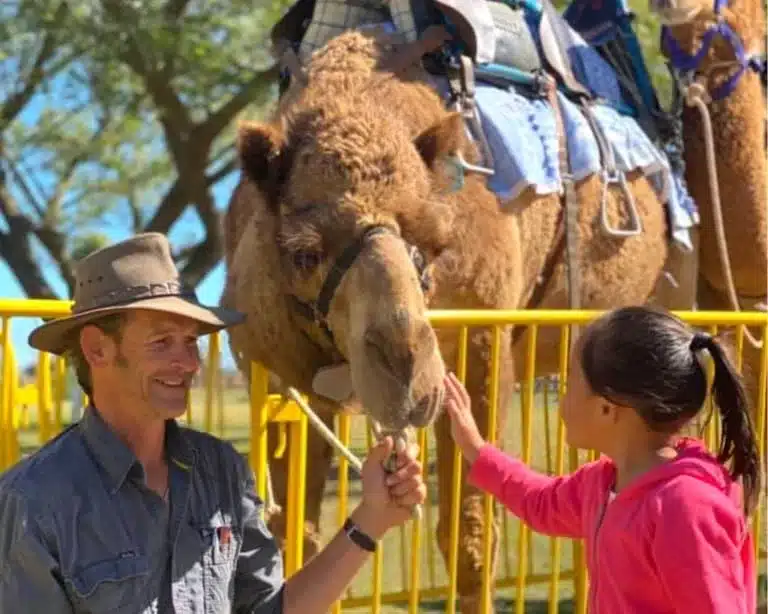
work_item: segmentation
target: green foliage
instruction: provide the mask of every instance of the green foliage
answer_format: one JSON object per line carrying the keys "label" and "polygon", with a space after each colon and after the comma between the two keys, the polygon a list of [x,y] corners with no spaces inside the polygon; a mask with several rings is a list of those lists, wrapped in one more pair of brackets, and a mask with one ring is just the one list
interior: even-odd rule
{"label": "green foliage", "polygon": [[108,237],[102,233],[90,233],[88,234],[83,234],[75,238],[72,242],[70,254],[71,259],[75,262],[84,258],[94,251],[108,245],[110,241]]}
{"label": "green foliage", "polygon": [[[5,0],[0,7],[0,255],[10,263],[28,293],[49,294],[51,275],[68,281],[72,258],[108,230],[129,233],[149,228],[166,233],[190,205],[196,209],[208,235],[218,232],[216,213],[211,214],[212,189],[234,166],[234,120],[239,114],[260,115],[275,99],[274,75],[263,76],[272,63],[267,44],[267,31],[292,3],[286,0],[121,0]],[[635,26],[653,79],[664,102],[670,90],[665,64],[658,50],[658,24],[644,0],[630,1],[637,16]],[[23,277],[39,264],[18,247],[38,252],[56,264],[56,270],[39,271],[48,284]],[[204,263],[186,246],[183,261],[197,267],[188,281],[196,284],[217,259],[215,252]],[[184,193],[175,184],[194,186]],[[565,0],[555,0],[562,11]]]}
{"label": "green foliage", "polygon": [[634,30],[640,42],[643,51],[645,62],[658,95],[660,102],[664,108],[668,108],[672,98],[672,81],[666,65],[666,60],[661,53],[660,44],[660,33],[661,25],[658,19],[650,12],[648,0],[629,0],[630,6],[636,16],[634,24]]}
{"label": "green foliage", "polygon": [[[244,111],[255,114],[275,99],[274,76],[265,73],[273,63],[266,46],[266,33],[290,3],[276,0],[258,3],[242,0],[69,0],[6,0],[0,8],[0,216],[0,257],[5,257],[26,289],[49,295],[49,288],[20,279],[37,264],[30,261],[11,262],[10,249],[46,247],[43,258],[52,258],[66,281],[71,255],[82,251],[96,233],[112,227],[111,235],[140,231],[153,222],[165,233],[190,205],[205,211],[204,222],[206,235],[219,232],[218,221],[210,214],[211,188],[233,168],[233,119]],[[207,185],[187,194],[172,191],[175,182],[189,184],[208,175]],[[216,252],[205,262],[197,260],[191,282],[195,283],[216,263]],[[9,221],[19,212],[26,220],[27,233],[14,232]],[[49,269],[43,276],[49,285],[59,272]]]}

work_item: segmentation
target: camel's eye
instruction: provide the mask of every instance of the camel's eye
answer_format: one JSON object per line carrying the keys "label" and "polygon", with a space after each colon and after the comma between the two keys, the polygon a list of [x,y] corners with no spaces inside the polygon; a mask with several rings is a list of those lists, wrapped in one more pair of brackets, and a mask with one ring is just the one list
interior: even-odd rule
{"label": "camel's eye", "polygon": [[314,270],[322,261],[322,255],[316,251],[303,250],[295,252],[292,256],[293,265],[297,270],[308,273]]}

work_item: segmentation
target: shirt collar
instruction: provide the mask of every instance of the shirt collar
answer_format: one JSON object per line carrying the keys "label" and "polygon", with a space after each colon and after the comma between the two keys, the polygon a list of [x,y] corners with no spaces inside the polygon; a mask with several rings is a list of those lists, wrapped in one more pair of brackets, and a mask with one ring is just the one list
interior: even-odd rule
{"label": "shirt collar", "polygon": [[[80,426],[84,439],[97,461],[105,471],[113,494],[120,488],[128,476],[132,475],[143,482],[145,476],[143,467],[129,447],[123,442],[104,420],[94,406],[89,405],[85,410]],[[177,465],[186,470],[190,469],[194,461],[191,447],[178,423],[171,419],[166,421],[166,453],[169,459]]]}

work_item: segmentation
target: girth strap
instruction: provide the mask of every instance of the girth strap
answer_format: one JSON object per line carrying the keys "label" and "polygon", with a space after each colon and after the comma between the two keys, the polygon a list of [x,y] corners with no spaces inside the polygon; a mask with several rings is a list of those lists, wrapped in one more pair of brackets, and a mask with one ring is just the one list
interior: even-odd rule
{"label": "girth strap", "polygon": [[579,253],[578,214],[578,203],[574,179],[571,172],[562,110],[558,96],[555,82],[551,81],[547,90],[547,96],[554,112],[558,141],[558,157],[559,169],[564,195],[564,213],[566,262],[568,274],[568,297],[569,309],[581,309],[581,277]]}

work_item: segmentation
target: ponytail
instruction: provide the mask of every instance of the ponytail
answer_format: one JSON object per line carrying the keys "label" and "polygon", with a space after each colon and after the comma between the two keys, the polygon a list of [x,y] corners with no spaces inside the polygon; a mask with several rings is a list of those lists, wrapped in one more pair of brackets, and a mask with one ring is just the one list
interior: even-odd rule
{"label": "ponytail", "polygon": [[718,461],[722,463],[732,461],[731,475],[735,479],[742,478],[745,515],[749,516],[756,506],[760,487],[760,461],[756,435],[749,407],[747,394],[740,377],[719,342],[709,335],[697,332],[691,341],[691,350],[695,353],[703,349],[708,350],[714,361],[715,371],[713,386],[714,400],[720,412],[722,420],[722,434],[718,454]]}

